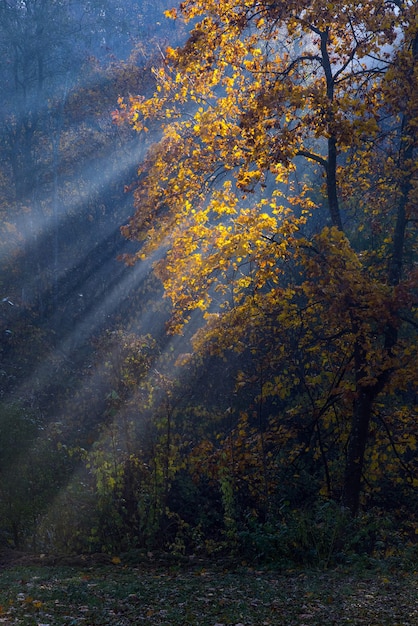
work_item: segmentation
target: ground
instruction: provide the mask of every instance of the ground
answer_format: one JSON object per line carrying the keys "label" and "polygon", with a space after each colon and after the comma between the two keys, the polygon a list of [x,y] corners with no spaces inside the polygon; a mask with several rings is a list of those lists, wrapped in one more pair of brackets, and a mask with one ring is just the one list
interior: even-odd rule
{"label": "ground", "polygon": [[42,558],[35,562],[20,561],[2,564],[0,575],[0,624],[27,626],[126,626],[142,624],[172,626],[320,626],[340,625],[391,626],[418,626],[418,572],[399,563],[386,562],[358,564],[325,570],[299,570],[277,571],[275,567],[261,568],[246,564],[202,563],[162,564],[151,559],[146,563],[131,565],[118,557],[93,560],[80,558],[71,563],[42,564]]}

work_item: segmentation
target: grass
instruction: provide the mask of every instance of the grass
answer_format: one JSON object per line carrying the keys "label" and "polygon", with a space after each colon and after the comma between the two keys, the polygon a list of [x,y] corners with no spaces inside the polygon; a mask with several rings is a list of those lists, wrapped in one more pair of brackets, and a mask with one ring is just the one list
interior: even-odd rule
{"label": "grass", "polygon": [[387,563],[376,565],[372,569],[362,568],[277,572],[272,569],[257,569],[246,566],[227,568],[220,565],[166,566],[156,565],[130,566],[116,560],[113,565],[71,566],[12,565],[0,571],[0,624],[27,626],[126,626],[142,624],[172,626],[265,626],[269,625],[304,626],[352,625],[381,626],[418,626],[417,572],[407,571],[399,565],[391,568]]}

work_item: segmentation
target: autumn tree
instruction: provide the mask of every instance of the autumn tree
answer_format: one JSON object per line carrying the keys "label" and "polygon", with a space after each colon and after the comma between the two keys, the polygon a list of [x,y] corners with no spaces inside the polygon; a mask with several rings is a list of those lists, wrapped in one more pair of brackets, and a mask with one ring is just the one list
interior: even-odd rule
{"label": "autumn tree", "polygon": [[[356,514],[359,508],[363,475],[377,469],[379,453],[370,432],[377,430],[399,458],[399,442],[411,453],[415,448],[413,392],[416,388],[416,262],[418,37],[416,4],[410,1],[324,2],[311,1],[275,2],[186,0],[168,16],[194,23],[185,47],[167,50],[165,62],[156,72],[159,84],[152,98],[135,97],[121,103],[120,118],[128,118],[138,131],[146,131],[150,118],[161,119],[163,139],[153,146],[141,168],[135,196],[137,211],[122,232],[141,244],[131,263],[161,252],[154,266],[174,307],[170,330],[178,333],[196,312],[203,311],[204,327],[195,335],[195,349],[215,352],[260,350],[269,337],[270,393],[300,401],[299,416],[308,414],[327,478],[328,491]],[[340,450],[338,468],[346,467],[335,480],[330,476],[328,452],[319,435],[337,431]],[[404,480],[417,487],[409,463]],[[318,195],[318,180],[324,181]]]}

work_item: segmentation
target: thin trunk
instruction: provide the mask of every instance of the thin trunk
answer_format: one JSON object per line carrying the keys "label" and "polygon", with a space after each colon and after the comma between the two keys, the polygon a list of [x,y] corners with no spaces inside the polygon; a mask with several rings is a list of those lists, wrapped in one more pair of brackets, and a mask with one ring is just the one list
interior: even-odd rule
{"label": "thin trunk", "polygon": [[329,137],[327,143],[326,183],[327,189],[328,207],[332,224],[339,229],[343,230],[337,190],[337,143],[333,129],[334,121],[334,114],[332,109],[334,98],[334,94],[335,80],[332,71],[331,61],[328,52],[329,30],[328,28],[324,31],[319,33],[321,41],[321,58],[326,80],[328,105],[328,127]]}
{"label": "thin trunk", "polygon": [[52,196],[53,208],[53,303],[54,313],[57,309],[58,297],[59,258],[59,250],[60,246],[59,237],[59,153],[60,129],[58,132],[58,136],[53,137],[52,141],[53,147],[53,192]]}
{"label": "thin trunk", "polygon": [[167,504],[170,488],[170,468],[171,446],[171,431],[172,413],[169,400],[167,400],[166,407],[167,424],[166,437],[165,447],[164,470],[164,510]]}
{"label": "thin trunk", "polygon": [[337,190],[337,150],[335,137],[331,136],[328,140],[328,154],[326,174],[327,193],[330,217],[333,225],[342,231],[343,229],[339,205]]}
{"label": "thin trunk", "polygon": [[322,439],[319,420],[316,423],[316,428],[319,448],[325,476],[326,481],[327,495],[330,498],[332,494],[331,476],[330,474],[328,462],[325,450]]}
{"label": "thin trunk", "polygon": [[270,514],[270,508],[269,472],[265,437],[266,425],[263,416],[263,406],[264,402],[263,389],[264,384],[263,373],[263,368],[261,367],[259,386],[260,390],[258,406],[258,416],[260,440],[261,456],[263,472],[263,492],[265,505],[264,506],[264,513],[263,517],[264,521],[268,521]]}
{"label": "thin trunk", "polygon": [[358,396],[354,404],[349,441],[347,451],[347,457],[344,476],[343,499],[343,503],[350,511],[355,516],[358,512],[360,500],[361,489],[364,460],[372,412],[373,403],[376,395],[373,391],[373,389],[366,389],[358,391]]}

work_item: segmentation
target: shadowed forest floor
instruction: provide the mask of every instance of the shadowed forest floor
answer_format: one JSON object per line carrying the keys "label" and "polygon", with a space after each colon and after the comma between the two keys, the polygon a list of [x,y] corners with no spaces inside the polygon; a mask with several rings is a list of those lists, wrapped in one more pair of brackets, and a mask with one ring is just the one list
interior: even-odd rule
{"label": "shadowed forest floor", "polygon": [[172,626],[188,625],[201,626],[247,626],[256,625],[317,626],[321,625],[418,626],[418,572],[381,562],[372,566],[333,569],[325,571],[315,570],[276,572],[273,568],[259,569],[246,566],[227,568],[220,565],[168,566],[127,566],[116,558],[107,565],[64,566],[10,565],[0,571],[0,624],[37,626],[74,625],[92,626],[145,624]]}

